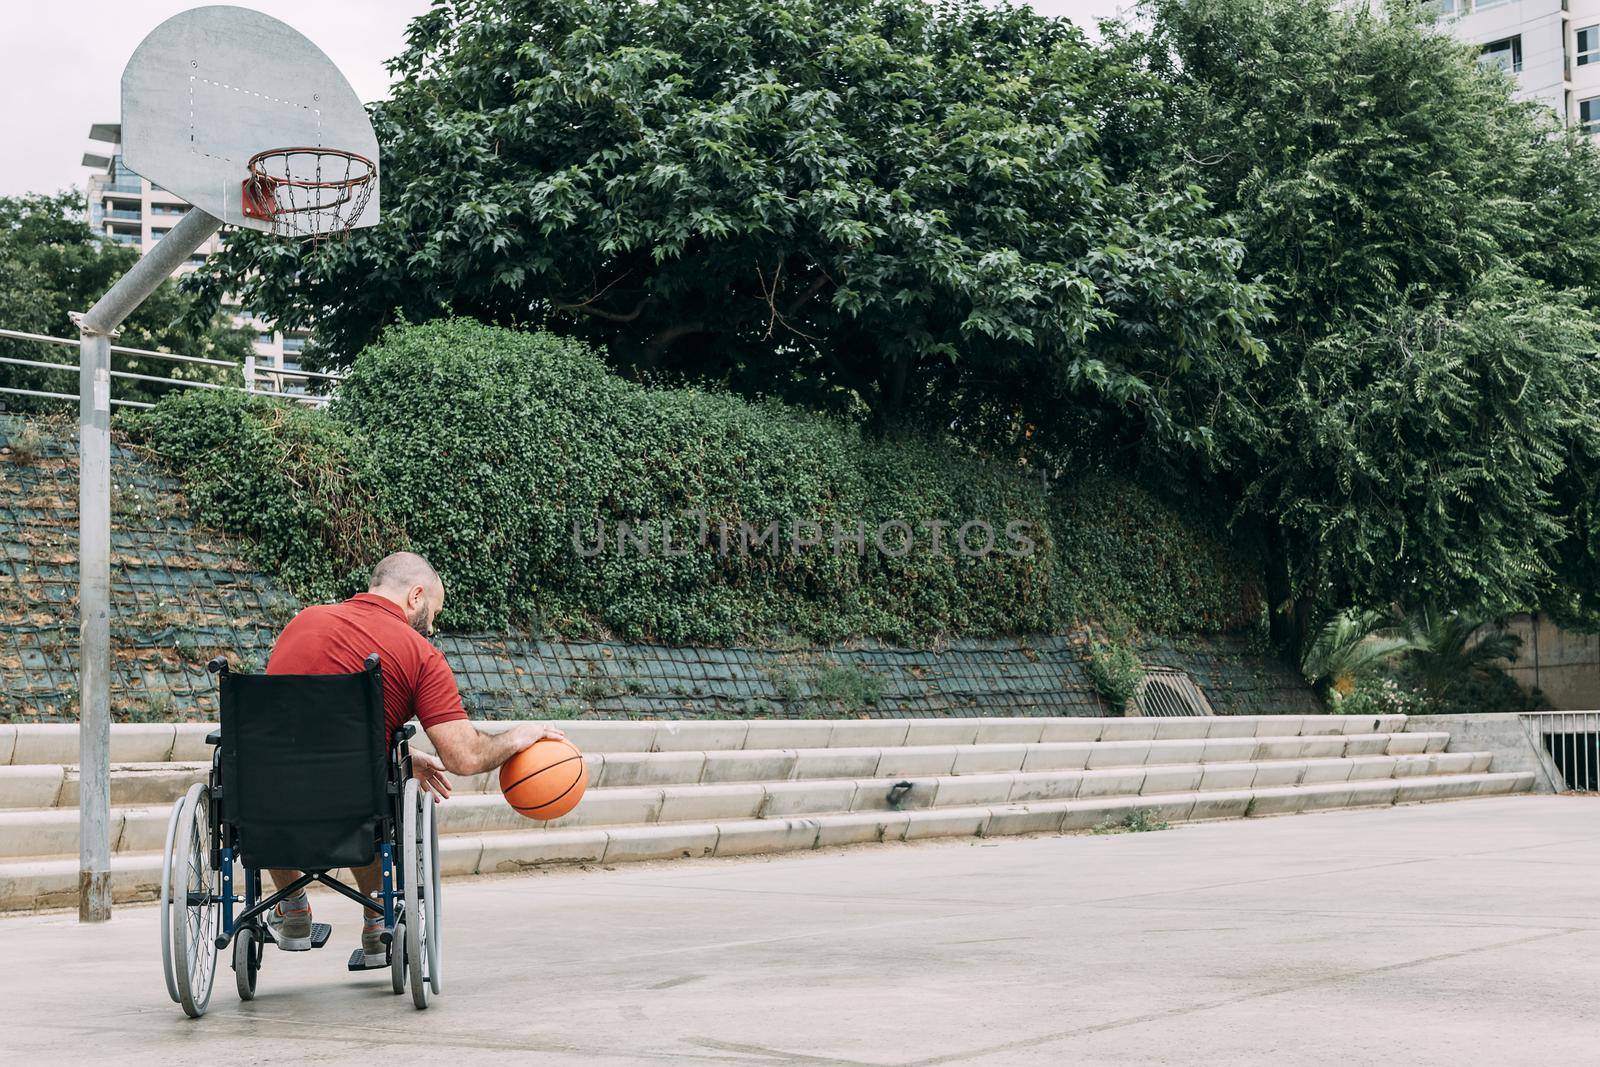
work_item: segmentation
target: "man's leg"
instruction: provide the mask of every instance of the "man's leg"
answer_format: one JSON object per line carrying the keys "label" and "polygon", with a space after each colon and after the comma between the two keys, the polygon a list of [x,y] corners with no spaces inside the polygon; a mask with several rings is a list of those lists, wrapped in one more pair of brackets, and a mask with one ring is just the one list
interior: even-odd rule
{"label": "man's leg", "polygon": [[[361,930],[361,949],[368,958],[369,964],[381,964],[385,962],[385,947],[380,939],[384,926],[382,913],[363,908],[363,924]],[[360,892],[369,899],[375,899],[381,894],[382,872],[381,860],[375,860],[372,864],[351,870]]]}
{"label": "man's leg", "polygon": [[276,889],[282,890],[302,876],[302,872],[294,870],[270,869],[268,872]]}
{"label": "man's leg", "polygon": [[[303,888],[297,895],[285,899],[267,918],[280,944],[293,949],[310,947],[311,925],[311,908]],[[384,957],[385,949],[381,937],[384,928],[382,912],[375,912],[364,908],[361,942],[363,952],[369,956]],[[360,892],[369,899],[376,899],[381,892],[382,882],[381,859],[363,867],[352,869],[352,875]],[[274,884],[280,890],[290,885],[302,875],[298,870],[270,869],[269,873]]]}
{"label": "man's leg", "polygon": [[[376,860],[369,865],[351,870],[357,886],[364,895],[374,898],[381,890],[381,860]],[[277,889],[281,890],[291,884],[301,876],[301,872],[292,870],[269,869],[269,874]]]}
{"label": "man's leg", "polygon": [[[307,950],[311,948],[312,919],[311,905],[303,887],[297,893],[283,900],[267,914],[267,923],[280,947],[290,951]],[[269,869],[272,882],[278,890],[285,889],[302,875],[299,871],[279,869]]]}
{"label": "man's leg", "polygon": [[[382,878],[381,860],[377,860],[364,867],[352,869],[352,874],[361,893],[370,898],[375,898],[380,894]],[[373,914],[369,910],[367,914]]]}

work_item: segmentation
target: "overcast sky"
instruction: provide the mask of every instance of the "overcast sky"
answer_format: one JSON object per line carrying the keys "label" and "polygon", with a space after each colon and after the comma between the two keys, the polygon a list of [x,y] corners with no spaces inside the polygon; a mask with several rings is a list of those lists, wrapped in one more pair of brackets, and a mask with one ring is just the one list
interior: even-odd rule
{"label": "overcast sky", "polygon": [[[0,115],[0,195],[53,191],[82,184],[88,173],[79,160],[92,146],[86,135],[92,122],[119,122],[119,85],[123,66],[141,38],[169,15],[199,5],[191,0],[24,0],[7,4],[6,33],[0,49],[0,101],[7,103]],[[383,62],[401,50],[406,22],[429,6],[428,0],[241,0],[244,4],[283,20],[310,38],[341,68],[363,101],[386,97],[389,81]],[[1114,14],[1127,0],[1038,0],[1033,5],[1043,12],[1070,17],[1091,28],[1096,18]]]}

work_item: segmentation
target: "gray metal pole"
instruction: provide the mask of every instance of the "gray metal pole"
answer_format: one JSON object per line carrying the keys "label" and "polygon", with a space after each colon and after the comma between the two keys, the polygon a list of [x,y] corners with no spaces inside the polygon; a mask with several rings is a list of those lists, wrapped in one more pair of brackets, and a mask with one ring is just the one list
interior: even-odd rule
{"label": "gray metal pole", "polygon": [[191,208],[175,226],[117,282],[80,320],[80,325],[93,332],[109,336],[134,309],[176,271],[221,225],[220,220],[196,208]]}
{"label": "gray metal pole", "polygon": [[80,742],[80,922],[106,921],[111,916],[110,845],[110,628],[110,336],[119,324],[221,226],[220,220],[193,207],[169,233],[80,318],[79,572],[80,646],[79,738]]}
{"label": "gray metal pole", "polygon": [[80,922],[102,921],[110,918],[109,761],[109,418],[110,414],[109,335],[80,332],[80,444],[79,448],[80,760]]}

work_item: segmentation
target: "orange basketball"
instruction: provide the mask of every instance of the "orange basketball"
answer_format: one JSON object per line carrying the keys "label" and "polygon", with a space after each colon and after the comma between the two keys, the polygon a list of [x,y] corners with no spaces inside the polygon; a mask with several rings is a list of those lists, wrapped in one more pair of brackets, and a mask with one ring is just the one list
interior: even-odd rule
{"label": "orange basketball", "polygon": [[587,770],[581,753],[568,741],[545,738],[515,755],[500,767],[499,778],[502,791],[509,804],[521,814],[531,819],[544,820],[555,819],[571,811],[581,800],[587,784]]}

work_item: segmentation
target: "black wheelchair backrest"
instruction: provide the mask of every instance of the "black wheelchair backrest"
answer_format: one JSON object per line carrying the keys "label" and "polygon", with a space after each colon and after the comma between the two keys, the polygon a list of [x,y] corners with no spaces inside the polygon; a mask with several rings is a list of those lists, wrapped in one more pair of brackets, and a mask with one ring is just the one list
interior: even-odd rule
{"label": "black wheelchair backrest", "polygon": [[220,669],[222,819],[234,826],[243,861],[247,866],[313,870],[362,866],[374,861],[377,826],[390,815],[393,802],[388,795],[389,753],[385,737],[381,677],[377,656],[369,656],[364,671],[340,675],[233,674]]}

